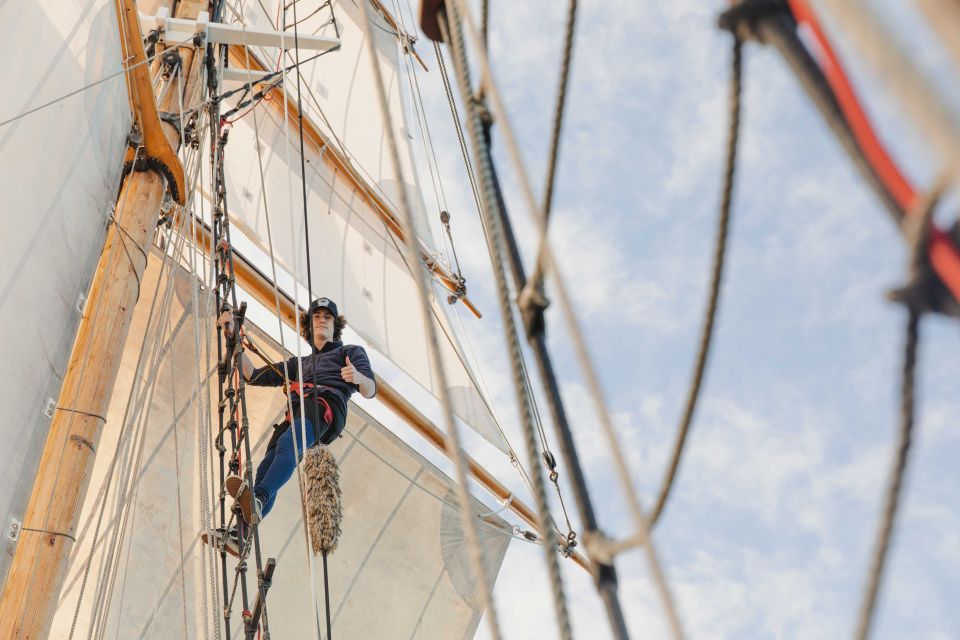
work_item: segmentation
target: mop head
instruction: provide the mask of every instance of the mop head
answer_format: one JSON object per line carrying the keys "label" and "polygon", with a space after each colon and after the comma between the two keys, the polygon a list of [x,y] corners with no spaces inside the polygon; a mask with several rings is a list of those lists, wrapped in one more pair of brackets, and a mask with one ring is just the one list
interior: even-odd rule
{"label": "mop head", "polygon": [[342,511],[342,496],[339,484],[339,468],[335,458],[326,446],[318,446],[307,449],[304,464],[304,470],[307,492],[307,512],[313,552],[316,555],[321,553],[329,554],[336,550],[338,538],[341,533]]}

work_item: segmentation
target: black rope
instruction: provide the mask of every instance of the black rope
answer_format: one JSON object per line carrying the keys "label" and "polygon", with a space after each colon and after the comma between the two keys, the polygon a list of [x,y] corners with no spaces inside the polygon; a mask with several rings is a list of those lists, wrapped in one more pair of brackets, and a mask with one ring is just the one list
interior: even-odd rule
{"label": "black rope", "polygon": [[571,0],[569,5],[565,30],[565,37],[558,92],[553,121],[553,127],[551,135],[551,144],[545,184],[545,191],[543,208],[544,222],[550,217],[553,196],[562,125],[573,47],[577,6],[577,0]]}
{"label": "black rope", "polygon": [[239,102],[236,107],[230,110],[225,113],[221,114],[221,120],[229,120],[229,117],[247,107],[252,105],[255,106],[261,102],[268,92],[279,86],[283,80],[278,78],[278,80],[266,86],[246,100]]}
{"label": "black rope", "polygon": [[128,238],[140,252],[144,260],[144,268],[148,261],[147,255],[144,250],[130,235],[123,226],[118,223],[112,214],[108,219],[108,223],[116,227],[122,234],[120,238],[120,242],[131,266],[137,285],[137,291],[135,300],[139,301],[141,290],[141,278],[131,255],[127,247],[127,244],[123,237]]}
{"label": "black rope", "polygon": [[940,196],[941,188],[939,184],[924,201],[918,214],[909,217],[909,223],[916,223],[911,245],[910,279],[906,287],[894,292],[891,297],[906,306],[908,313],[902,371],[899,437],[894,456],[884,508],[857,628],[856,638],[863,640],[869,636],[873,614],[898,510],[900,494],[906,470],[914,426],[915,392],[915,375],[919,334],[920,315],[929,309],[921,292],[930,281],[930,271],[927,259],[928,240],[933,214]]}
{"label": "black rope", "polygon": [[42,533],[65,537],[76,543],[76,538],[72,535],[68,533],[55,531],[46,529],[32,528],[23,526],[25,527],[21,527],[21,531],[26,531]]}
{"label": "black rope", "polygon": [[716,239],[710,292],[694,372],[667,472],[663,479],[657,499],[649,517],[649,524],[651,528],[655,525],[663,511],[675,478],[696,407],[709,354],[712,335],[719,298],[731,210],[739,132],[742,84],[742,39],[734,32],[734,38],[730,94],[730,119],[722,199]]}
{"label": "black rope", "polygon": [[[320,5],[313,11],[302,19],[298,20],[292,25],[286,27],[287,29],[291,26],[295,28],[300,24],[308,20],[328,6],[330,5],[329,0]],[[321,26],[322,29],[326,24],[330,24],[329,20],[328,22]],[[295,6],[294,7],[294,13],[296,13]],[[292,3],[294,6],[297,3]],[[286,10],[287,6],[283,9]]]}
{"label": "black rope", "polygon": [[332,620],[330,608],[330,591],[328,577],[328,554],[325,549],[322,556],[323,560],[324,596],[325,600],[326,625],[327,633],[327,640],[332,640]]}
{"label": "black rope", "polygon": [[61,411],[73,413],[90,417],[96,418],[106,423],[107,419],[101,415],[83,411],[64,407],[60,406],[56,406],[55,409]]}

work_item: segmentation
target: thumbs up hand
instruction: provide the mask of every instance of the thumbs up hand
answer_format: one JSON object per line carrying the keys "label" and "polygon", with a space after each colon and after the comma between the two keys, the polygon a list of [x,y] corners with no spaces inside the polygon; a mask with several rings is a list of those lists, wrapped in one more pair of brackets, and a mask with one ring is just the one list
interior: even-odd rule
{"label": "thumbs up hand", "polygon": [[344,381],[353,384],[357,384],[362,376],[351,362],[348,356],[345,359],[345,364],[341,371],[341,376]]}

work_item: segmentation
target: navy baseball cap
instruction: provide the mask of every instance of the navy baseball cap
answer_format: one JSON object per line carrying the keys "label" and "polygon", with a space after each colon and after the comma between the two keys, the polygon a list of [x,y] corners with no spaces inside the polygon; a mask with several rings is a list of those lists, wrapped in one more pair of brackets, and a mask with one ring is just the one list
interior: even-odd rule
{"label": "navy baseball cap", "polygon": [[315,300],[311,303],[308,314],[312,316],[316,312],[321,309],[327,309],[335,318],[339,316],[336,304],[328,298],[323,297]]}

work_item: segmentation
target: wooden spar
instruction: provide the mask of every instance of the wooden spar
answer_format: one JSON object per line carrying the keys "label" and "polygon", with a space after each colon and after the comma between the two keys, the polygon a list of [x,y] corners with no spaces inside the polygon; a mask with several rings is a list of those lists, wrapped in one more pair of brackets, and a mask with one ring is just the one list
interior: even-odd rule
{"label": "wooden spar", "polygon": [[[407,36],[407,34],[387,8],[383,4],[380,0],[370,0],[371,4],[380,14],[396,31],[402,37]],[[414,49],[411,41],[409,45],[404,43],[404,50],[411,53],[425,71],[429,71],[424,61]]]}
{"label": "wooden spar", "polygon": [[[376,398],[439,450],[449,456],[452,452],[448,437],[383,379],[377,376],[377,393]],[[233,265],[236,281],[242,288],[267,309],[276,310],[277,300],[274,288],[269,279],[241,255],[235,252]],[[465,456],[470,476],[499,500],[506,503],[509,508],[536,531],[536,514],[521,500],[516,497],[486,469],[471,457]],[[279,317],[289,326],[297,330],[299,311],[286,293],[279,291]],[[195,243],[209,253],[211,242],[210,231],[199,220],[195,227]],[[575,550],[570,557],[584,569],[590,571],[589,562]],[[556,532],[558,542],[565,542],[565,538],[560,532]]]}
{"label": "wooden spar", "polygon": [[[159,120],[148,67],[137,63],[146,60],[134,0],[117,0],[116,5],[124,58],[133,67],[127,74],[128,90],[151,170],[131,173],[124,183],[95,273],[65,375],[24,518],[24,524],[0,598],[0,638],[43,638],[48,634],[75,538],[77,523],[103,425],[119,367],[121,355],[139,293],[138,288],[161,201],[167,188],[183,198],[183,170],[174,150],[179,142],[176,128]],[[206,8],[206,1],[188,0],[179,3],[178,14],[191,18]],[[199,59],[193,60],[193,48],[182,51],[184,69],[190,70],[189,78],[198,78]],[[159,110],[178,112],[177,92],[171,89]],[[195,86],[186,99],[197,94]]]}
{"label": "wooden spar", "polygon": [[[380,218],[390,232],[401,242],[405,239],[405,234],[399,221],[389,206],[357,173],[355,168],[339,149],[329,144],[327,139],[306,116],[303,120],[304,141],[314,148],[331,169],[344,176],[347,181]],[[230,64],[238,68],[248,68],[253,71],[268,71],[252,52],[239,45],[231,45],[229,49]],[[442,285],[452,293],[456,293],[459,285],[455,278],[431,256],[421,251],[421,258],[427,268],[436,275]],[[287,117],[292,126],[298,126],[298,114],[295,99],[287,99]],[[482,317],[481,312],[465,294],[459,300],[478,318]],[[265,104],[282,115],[284,108],[284,100],[274,99]]]}

